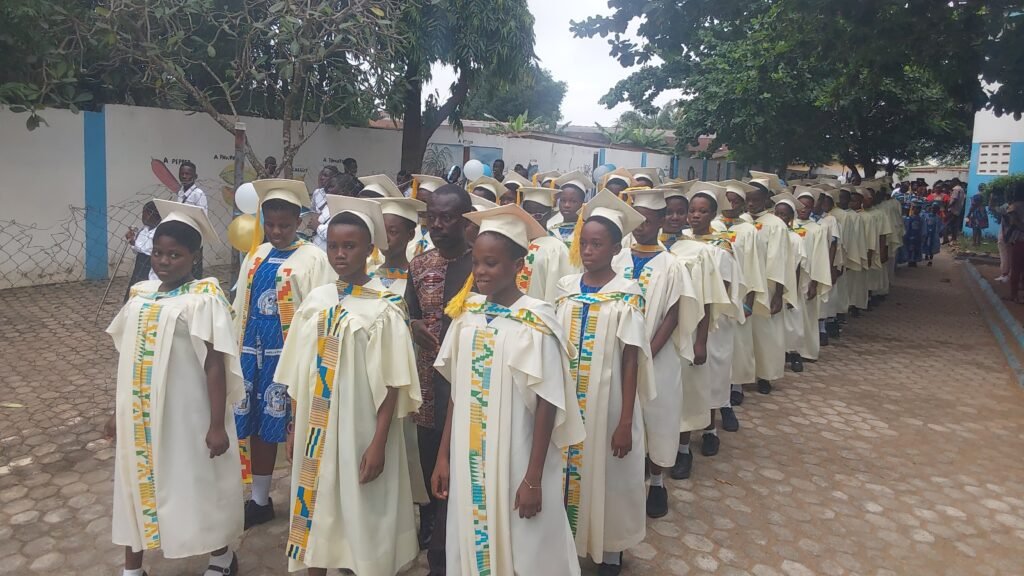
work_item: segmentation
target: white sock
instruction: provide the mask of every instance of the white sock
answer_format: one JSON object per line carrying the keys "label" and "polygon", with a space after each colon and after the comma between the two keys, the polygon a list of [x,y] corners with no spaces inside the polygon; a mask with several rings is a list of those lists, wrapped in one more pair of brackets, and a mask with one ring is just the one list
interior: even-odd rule
{"label": "white sock", "polygon": [[683,454],[689,454],[690,452],[690,448],[688,443],[686,444],[680,444],[678,449],[678,453]]}
{"label": "white sock", "polygon": [[712,435],[717,436],[717,428],[712,428],[714,429],[706,429],[703,431],[703,435]]}
{"label": "white sock", "polygon": [[619,565],[621,561],[620,558],[620,552],[604,552],[602,562],[605,564]]}
{"label": "white sock", "polygon": [[650,477],[650,487],[663,487],[663,476],[662,472],[657,474],[652,474]]}
{"label": "white sock", "polygon": [[[223,554],[219,555],[210,554],[209,559],[209,565],[221,568],[229,568],[233,558],[233,556],[230,545]],[[204,576],[222,576],[222,572],[207,570],[204,574]]]}
{"label": "white sock", "polygon": [[731,391],[740,392],[742,392],[743,388],[742,385],[738,384],[732,384],[731,387]]}
{"label": "white sock", "polygon": [[143,568],[134,569],[130,569],[124,568],[121,576],[143,576],[144,571]]}
{"label": "white sock", "polygon": [[262,507],[269,503],[269,495],[271,487],[272,475],[252,475],[252,500]]}
{"label": "white sock", "polygon": [[826,331],[826,321],[824,320],[819,320],[819,333],[825,333]]}

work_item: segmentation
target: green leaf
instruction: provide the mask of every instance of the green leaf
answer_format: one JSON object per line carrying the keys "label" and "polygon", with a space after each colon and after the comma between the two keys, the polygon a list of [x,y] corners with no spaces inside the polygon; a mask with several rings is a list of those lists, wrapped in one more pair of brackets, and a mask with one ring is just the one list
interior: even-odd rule
{"label": "green leaf", "polygon": [[384,18],[386,14],[384,10],[376,6],[372,6],[371,10],[374,14],[380,18]]}
{"label": "green leaf", "polygon": [[216,56],[216,50],[212,43],[207,46],[207,55],[211,58],[215,58]]}

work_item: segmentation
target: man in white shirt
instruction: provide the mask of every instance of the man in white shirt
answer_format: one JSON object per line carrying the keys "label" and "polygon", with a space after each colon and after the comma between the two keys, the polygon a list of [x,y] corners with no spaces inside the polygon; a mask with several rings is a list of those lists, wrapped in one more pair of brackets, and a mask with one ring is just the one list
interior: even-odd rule
{"label": "man in white shirt", "polygon": [[[179,180],[181,187],[177,194],[177,202],[192,205],[199,207],[208,215],[208,201],[205,192],[196,185],[197,177],[197,170],[195,164],[186,160],[179,166]],[[202,248],[193,267],[193,278],[198,279],[203,278],[203,259]]]}

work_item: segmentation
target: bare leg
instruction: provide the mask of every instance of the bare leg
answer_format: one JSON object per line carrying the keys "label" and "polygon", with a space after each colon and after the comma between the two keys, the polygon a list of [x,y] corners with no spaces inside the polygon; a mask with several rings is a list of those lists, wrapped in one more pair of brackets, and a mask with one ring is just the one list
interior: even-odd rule
{"label": "bare leg", "polygon": [[311,568],[307,568],[307,576],[326,576],[328,570],[324,568],[315,568],[309,567]]}
{"label": "bare leg", "polygon": [[143,551],[134,552],[130,546],[125,546],[125,564],[124,568],[127,570],[136,570],[142,568],[143,556]]}
{"label": "bare leg", "polygon": [[265,442],[254,433],[250,438],[250,443],[252,459],[252,473],[255,475],[272,475],[274,470],[277,454],[278,444]]}

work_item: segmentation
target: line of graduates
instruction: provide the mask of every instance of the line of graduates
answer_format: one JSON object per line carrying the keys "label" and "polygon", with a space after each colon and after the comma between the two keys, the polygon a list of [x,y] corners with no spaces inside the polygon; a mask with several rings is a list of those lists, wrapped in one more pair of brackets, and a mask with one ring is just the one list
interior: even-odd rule
{"label": "line of graduates", "polygon": [[[230,546],[244,530],[274,518],[270,479],[281,443],[291,463],[286,553],[290,571],[344,568],[361,575],[394,575],[426,548],[431,574],[580,574],[579,557],[591,557],[603,576],[620,573],[623,551],[645,540],[647,518],[663,517],[669,509],[664,473],[681,480],[692,474],[691,435],[698,432],[703,456],[719,452],[718,427],[735,433],[745,384],[767,395],[788,364],[796,372],[839,332],[848,312],[867,309],[888,293],[903,226],[898,204],[887,198],[883,180],[852,188],[824,180],[787,187],[773,174],[751,172],[751,180],[664,182],[650,169],[614,170],[597,187],[584,173],[542,174],[533,183],[512,172],[503,182],[484,177],[464,188],[416,175],[409,198],[385,176],[362,177],[362,198],[328,194],[322,199],[323,249],[298,237],[301,210],[314,204],[302,181],[257,180],[263,228],[243,261],[233,303],[215,278],[192,278],[192,265],[215,233],[202,209],[156,200],[162,219],[153,234],[152,268],[159,279],[140,282],[108,329],[120,351],[115,411],[106,430],[116,441],[113,543],[125,546],[125,576],[141,576],[143,551],[159,549],[172,558],[210,553],[206,576],[237,574],[239,561]],[[243,503],[244,484],[251,483],[251,498]]]}

